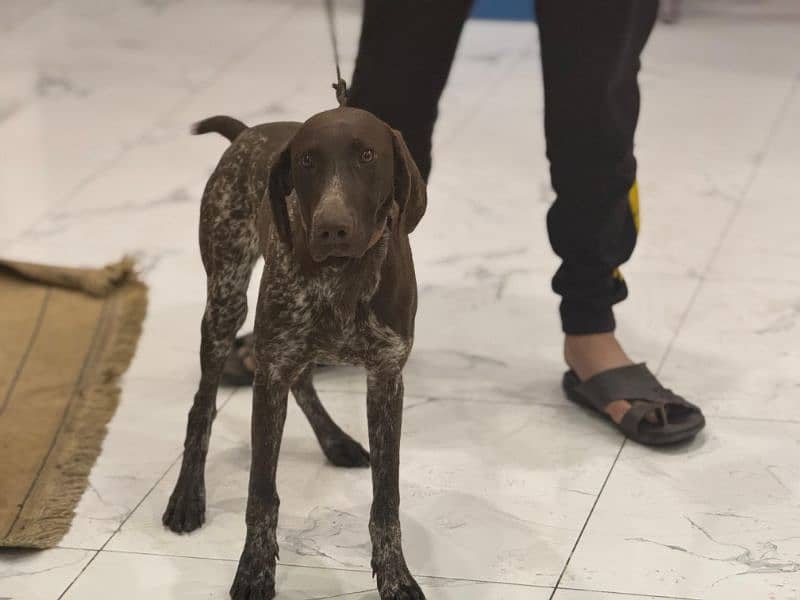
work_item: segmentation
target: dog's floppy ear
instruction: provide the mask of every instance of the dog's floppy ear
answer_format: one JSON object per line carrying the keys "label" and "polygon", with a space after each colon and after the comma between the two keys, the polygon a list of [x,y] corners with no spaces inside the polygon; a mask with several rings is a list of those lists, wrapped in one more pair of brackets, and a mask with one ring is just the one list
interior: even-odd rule
{"label": "dog's floppy ear", "polygon": [[411,233],[415,228],[425,213],[427,201],[426,185],[410,152],[400,132],[392,128],[394,155],[394,196],[400,212],[400,220],[406,233]]}
{"label": "dog's floppy ear", "polygon": [[292,249],[291,228],[286,199],[293,189],[291,166],[291,157],[289,144],[276,156],[269,172],[268,193],[274,225],[281,241]]}

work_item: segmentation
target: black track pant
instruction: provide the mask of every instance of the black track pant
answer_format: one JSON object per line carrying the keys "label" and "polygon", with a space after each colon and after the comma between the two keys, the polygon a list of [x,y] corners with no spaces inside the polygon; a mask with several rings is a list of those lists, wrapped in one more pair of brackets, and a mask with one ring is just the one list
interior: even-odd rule
{"label": "black track pant", "polygon": [[[638,71],[640,55],[657,15],[658,0],[537,0],[536,7],[539,26],[545,101],[545,129],[552,184],[557,196],[547,216],[550,243],[563,262],[553,278],[553,289],[563,297],[560,309],[564,331],[570,335],[612,331],[615,326],[612,305],[627,297],[627,287],[617,268],[629,258],[635,245],[638,227],[638,206],[633,139],[639,111]],[[366,0],[362,32],[351,92],[351,105],[369,110],[402,132],[423,175],[427,178],[431,167],[431,140],[439,102],[472,0]]]}

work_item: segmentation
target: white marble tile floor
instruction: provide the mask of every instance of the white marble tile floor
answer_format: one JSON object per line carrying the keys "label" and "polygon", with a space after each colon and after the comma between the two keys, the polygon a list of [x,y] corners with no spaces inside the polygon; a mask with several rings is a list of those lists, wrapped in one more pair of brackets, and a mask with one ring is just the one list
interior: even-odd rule
{"label": "white marble tile floor", "polygon": [[[668,384],[704,408],[709,426],[691,445],[659,452],[627,442],[607,424],[567,403],[560,390],[562,340],[549,279],[557,264],[547,242],[544,220],[551,197],[544,147],[537,33],[534,24],[470,21],[445,95],[435,139],[429,211],[412,240],[421,295],[415,348],[407,368],[401,475],[401,513],[407,561],[430,600],[800,600],[800,7],[796,0],[687,0],[680,23],[656,28],[642,62],[643,110],[637,139],[643,219],[639,248],[625,271],[632,296],[617,309],[620,337],[635,358],[647,361]],[[332,106],[332,63],[321,2],[215,0],[6,0],[0,4],[0,256],[72,264],[100,264],[134,253],[151,288],[149,310],[137,356],[123,381],[122,399],[70,531],[58,548],[43,552],[0,552],[0,598],[31,600],[225,599],[242,545],[249,455],[249,390],[223,390],[207,468],[208,523],[192,535],[175,536],[159,520],[177,473],[185,423],[198,375],[197,352],[205,286],[196,240],[199,195],[225,144],[220,138],[188,136],[189,124],[211,114],[230,113],[251,123],[300,118]],[[369,471],[340,471],[326,464],[298,408],[291,406],[279,467],[280,497],[278,600],[378,599],[369,565]],[[326,406],[353,436],[366,443],[363,375],[355,368],[322,372],[316,380]],[[360,22],[357,2],[341,6],[338,23],[345,74],[352,70]]]}

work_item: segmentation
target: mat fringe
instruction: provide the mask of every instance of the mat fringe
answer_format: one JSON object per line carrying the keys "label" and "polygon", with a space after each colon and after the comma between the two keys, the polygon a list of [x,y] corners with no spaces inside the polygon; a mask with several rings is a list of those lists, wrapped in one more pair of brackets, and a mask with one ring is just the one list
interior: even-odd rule
{"label": "mat fringe", "polygon": [[47,469],[46,474],[50,476],[46,483],[47,499],[38,514],[29,514],[22,517],[9,536],[0,540],[0,547],[34,548],[42,549],[55,547],[68,531],[74,517],[74,511],[88,485],[89,474],[100,452],[107,430],[107,426],[118,405],[120,393],[119,377],[126,371],[133,358],[147,308],[147,286],[136,278],[133,259],[127,258],[101,269],[92,270],[91,277],[84,279],[98,293],[82,288],[93,295],[110,295],[109,302],[116,304],[115,309],[119,316],[112,331],[104,332],[108,337],[97,351],[100,358],[77,393],[79,397],[72,407],[57,444],[58,453],[68,460]]}
{"label": "mat fringe", "polygon": [[33,281],[81,291],[96,297],[105,297],[128,280],[136,281],[135,266],[135,260],[129,256],[125,256],[119,261],[100,268],[80,268],[53,266],[18,261],[0,260],[0,267],[12,271],[22,277]]}

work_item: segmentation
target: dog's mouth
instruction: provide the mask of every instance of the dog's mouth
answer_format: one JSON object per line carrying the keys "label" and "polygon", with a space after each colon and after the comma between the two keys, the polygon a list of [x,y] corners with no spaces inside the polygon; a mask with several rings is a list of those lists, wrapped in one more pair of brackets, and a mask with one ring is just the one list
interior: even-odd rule
{"label": "dog's mouth", "polygon": [[315,247],[311,244],[311,256],[314,261],[318,263],[334,260],[338,263],[348,259],[358,259],[362,258],[383,238],[385,233],[391,229],[391,217],[387,217],[383,225],[376,228],[363,249],[355,248],[351,243],[329,244],[322,247]]}
{"label": "dog's mouth", "polygon": [[363,255],[353,251],[351,247],[347,245],[343,245],[339,246],[331,246],[327,247],[322,251],[316,251],[312,250],[311,254],[313,261],[320,263],[330,259],[343,259],[358,258]]}
{"label": "dog's mouth", "polygon": [[334,261],[341,262],[353,259],[359,259],[365,255],[369,248],[366,247],[362,248],[360,244],[356,245],[351,243],[342,243],[338,244],[315,245],[310,245],[310,253],[313,260],[318,263],[322,263],[328,261]]}

